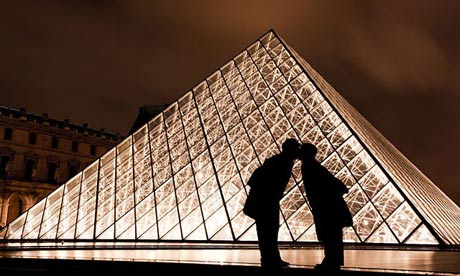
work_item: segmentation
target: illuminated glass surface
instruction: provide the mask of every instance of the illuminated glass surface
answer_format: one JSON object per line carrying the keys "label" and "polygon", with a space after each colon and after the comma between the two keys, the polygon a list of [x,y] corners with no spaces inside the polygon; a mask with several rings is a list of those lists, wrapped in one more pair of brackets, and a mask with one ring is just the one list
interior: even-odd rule
{"label": "illuminated glass surface", "polygon": [[[289,137],[314,144],[319,148],[318,160],[346,184],[351,191],[344,197],[353,215],[354,226],[344,230],[344,241],[352,243],[385,244],[460,244],[460,209],[411,163],[297,54],[272,31],[262,37],[183,96],[133,134],[7,226],[0,233],[1,238],[15,240],[90,240],[239,241],[256,241],[254,221],[241,212],[249,187],[244,186],[252,172],[268,157],[279,152],[282,142]],[[317,242],[311,210],[304,194],[299,162],[297,162],[281,203],[280,230],[279,240],[289,242]]]}

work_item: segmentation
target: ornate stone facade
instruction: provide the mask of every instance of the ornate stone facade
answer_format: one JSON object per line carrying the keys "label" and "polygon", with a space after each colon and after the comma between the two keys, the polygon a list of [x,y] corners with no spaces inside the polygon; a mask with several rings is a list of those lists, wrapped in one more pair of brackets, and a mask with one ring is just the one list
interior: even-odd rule
{"label": "ornate stone facade", "polygon": [[47,114],[39,115],[26,112],[24,108],[19,110],[0,106],[0,214],[0,227],[4,226],[70,178],[117,144],[121,139],[120,135],[90,128],[87,124],[79,125],[73,124],[67,119],[61,121],[49,118]]}

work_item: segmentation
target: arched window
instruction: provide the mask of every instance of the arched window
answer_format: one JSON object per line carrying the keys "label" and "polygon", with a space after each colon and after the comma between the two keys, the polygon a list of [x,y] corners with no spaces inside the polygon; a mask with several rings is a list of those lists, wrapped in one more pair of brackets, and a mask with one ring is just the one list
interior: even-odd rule
{"label": "arched window", "polygon": [[24,205],[23,201],[20,196],[16,195],[10,199],[8,209],[7,223],[9,223],[23,213]]}

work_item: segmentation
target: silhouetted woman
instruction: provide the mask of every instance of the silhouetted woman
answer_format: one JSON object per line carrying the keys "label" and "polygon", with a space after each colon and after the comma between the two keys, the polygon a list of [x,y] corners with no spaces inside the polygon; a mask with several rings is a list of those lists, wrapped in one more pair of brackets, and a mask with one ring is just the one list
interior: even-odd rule
{"label": "silhouetted woman", "polygon": [[318,240],[324,245],[324,260],[314,268],[330,271],[340,270],[340,268],[344,263],[343,227],[352,226],[352,218],[349,210],[343,198],[344,194],[348,193],[348,189],[343,182],[338,179],[316,160],[317,149],[313,144],[305,143],[300,146],[300,155],[302,174],[306,195],[311,207]]}

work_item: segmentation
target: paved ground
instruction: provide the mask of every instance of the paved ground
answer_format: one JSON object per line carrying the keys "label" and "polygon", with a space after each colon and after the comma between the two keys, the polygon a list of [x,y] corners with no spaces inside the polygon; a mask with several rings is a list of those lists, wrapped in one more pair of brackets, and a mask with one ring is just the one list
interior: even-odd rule
{"label": "paved ground", "polygon": [[[190,246],[178,244],[172,246],[144,245],[140,246],[126,245],[120,246],[107,244],[105,248],[95,248],[89,244],[87,247],[77,249],[73,248],[55,248],[52,244],[48,249],[20,248],[6,248],[0,249],[0,271],[2,275],[18,275],[27,271],[44,275],[113,275],[199,275],[214,273],[225,275],[234,275],[240,273],[250,274],[267,273],[259,267],[259,254],[256,247],[229,248],[214,245],[206,246]],[[345,265],[341,274],[346,275],[390,274],[395,275],[460,275],[460,251],[448,250],[398,250],[392,249],[382,250],[346,249],[345,254]],[[324,257],[321,248],[309,247],[310,248],[281,249],[282,257],[292,264],[289,268],[276,272],[277,275],[303,275],[314,274],[312,267]]]}

